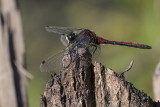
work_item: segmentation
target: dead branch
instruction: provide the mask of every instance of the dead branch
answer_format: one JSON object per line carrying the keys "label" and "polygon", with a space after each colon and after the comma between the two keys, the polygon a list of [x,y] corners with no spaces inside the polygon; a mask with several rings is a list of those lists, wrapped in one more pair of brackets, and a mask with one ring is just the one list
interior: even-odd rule
{"label": "dead branch", "polygon": [[154,97],[156,101],[160,101],[160,61],[156,68],[153,76],[153,87]]}

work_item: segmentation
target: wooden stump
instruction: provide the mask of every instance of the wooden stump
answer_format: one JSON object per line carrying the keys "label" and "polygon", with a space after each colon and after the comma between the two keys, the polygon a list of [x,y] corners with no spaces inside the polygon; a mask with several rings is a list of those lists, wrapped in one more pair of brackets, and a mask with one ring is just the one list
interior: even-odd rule
{"label": "wooden stump", "polygon": [[[152,99],[143,92],[135,88],[131,83],[127,82],[123,76],[119,76],[118,74],[114,72],[110,69],[105,67],[99,63],[95,63],[93,66],[91,63],[91,55],[89,51],[88,53],[88,49],[82,47],[78,47],[75,49],[79,56],[76,60],[74,54],[75,53],[70,53],[70,48],[68,47],[65,52],[63,60],[63,67],[62,71],[58,74],[51,75],[49,80],[46,85],[45,92],[44,90],[44,95],[41,95],[41,102],[40,106],[43,107],[156,107],[160,106],[160,103],[152,101]],[[75,59],[75,60],[71,60],[71,59]]]}

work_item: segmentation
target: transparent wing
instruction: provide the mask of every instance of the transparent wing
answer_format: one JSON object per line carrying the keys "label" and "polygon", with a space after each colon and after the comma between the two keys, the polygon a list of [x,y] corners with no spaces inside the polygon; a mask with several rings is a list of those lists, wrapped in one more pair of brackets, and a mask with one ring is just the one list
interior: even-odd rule
{"label": "transparent wing", "polygon": [[[41,65],[40,66],[40,71],[44,72],[48,72],[57,70],[61,68],[62,66],[62,59],[64,55],[64,49],[63,51],[53,56],[52,56],[46,60],[42,61]],[[81,44],[84,44],[80,46],[82,46],[88,49],[89,49],[89,51],[92,55],[92,61],[99,56],[100,52],[100,45],[99,45],[92,43],[88,42],[90,41],[90,38],[86,39],[88,37],[81,37],[83,38],[79,38],[79,39],[74,41],[70,50],[71,51],[73,50],[74,51],[75,46],[77,46]],[[75,52],[70,52],[73,53]],[[72,61],[74,60],[73,58]]]}
{"label": "transparent wing", "polygon": [[56,70],[60,70],[62,66],[62,60],[64,52],[64,51],[58,53],[57,54],[52,56],[46,60],[42,61],[41,65],[40,66],[40,71],[43,72],[54,72]]}
{"label": "transparent wing", "polygon": [[[43,60],[40,66],[40,71],[43,72],[53,72],[57,70],[61,70],[60,69],[62,66],[62,59],[64,55],[64,51],[66,51],[64,50],[61,52],[57,53],[57,54],[50,57],[46,60]],[[80,43],[81,43],[82,40],[78,41],[79,42],[75,41],[73,44],[73,45],[70,50],[71,51],[73,51],[75,47],[76,46]],[[72,53],[74,52],[70,52]]]}
{"label": "transparent wing", "polygon": [[45,27],[48,32],[53,32],[59,34],[68,34],[75,31],[84,30],[82,28],[78,28],[64,27],[50,26],[46,26],[48,27]]}

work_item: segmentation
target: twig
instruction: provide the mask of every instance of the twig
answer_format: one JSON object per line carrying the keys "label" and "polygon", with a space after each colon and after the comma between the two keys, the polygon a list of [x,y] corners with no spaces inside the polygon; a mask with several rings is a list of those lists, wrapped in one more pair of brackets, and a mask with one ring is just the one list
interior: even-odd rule
{"label": "twig", "polygon": [[132,60],[127,68],[123,71],[118,74],[120,78],[121,77],[125,75],[123,74],[128,71],[132,68],[133,64],[134,61]]}

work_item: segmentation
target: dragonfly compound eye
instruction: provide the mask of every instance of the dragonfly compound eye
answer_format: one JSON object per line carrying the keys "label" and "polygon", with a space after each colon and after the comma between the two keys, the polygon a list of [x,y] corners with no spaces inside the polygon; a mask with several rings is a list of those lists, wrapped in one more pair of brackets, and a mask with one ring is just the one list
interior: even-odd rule
{"label": "dragonfly compound eye", "polygon": [[75,33],[70,33],[67,37],[70,42],[74,40],[76,36]]}

